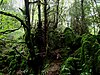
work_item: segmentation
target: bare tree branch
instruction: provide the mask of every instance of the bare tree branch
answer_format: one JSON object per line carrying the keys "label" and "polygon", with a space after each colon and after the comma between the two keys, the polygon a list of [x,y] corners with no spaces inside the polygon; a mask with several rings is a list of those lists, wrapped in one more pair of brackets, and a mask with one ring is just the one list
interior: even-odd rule
{"label": "bare tree branch", "polygon": [[1,14],[12,17],[16,19],[21,22],[21,26],[22,24],[24,28],[29,28],[24,22],[23,20],[16,16],[12,14],[6,12],[0,11],[0,15]]}

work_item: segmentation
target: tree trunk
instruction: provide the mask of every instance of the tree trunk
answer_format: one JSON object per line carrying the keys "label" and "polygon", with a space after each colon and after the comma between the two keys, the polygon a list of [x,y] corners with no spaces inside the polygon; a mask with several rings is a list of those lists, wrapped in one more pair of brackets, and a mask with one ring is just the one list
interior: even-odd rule
{"label": "tree trunk", "polygon": [[45,50],[44,50],[46,53],[47,42],[48,38],[47,40],[48,37],[47,32],[48,28],[47,21],[48,23],[47,14],[47,9],[46,11],[47,7],[47,0],[44,0],[44,5],[45,3],[44,8],[44,44]]}
{"label": "tree trunk", "polygon": [[56,24],[56,28],[57,28],[59,15],[59,0],[57,0],[57,13]]}
{"label": "tree trunk", "polygon": [[[26,26],[27,24],[28,28],[26,28],[26,33],[25,31],[26,36],[25,37],[25,41],[29,50],[30,55],[31,59],[31,64],[32,62],[31,66],[34,71],[35,71],[34,68],[35,68],[34,65],[36,64],[34,60],[35,56],[35,54],[33,42],[31,36],[31,30],[30,26],[31,26],[30,22],[30,18],[29,7],[29,0],[24,0],[25,2],[25,6],[26,18],[25,16]],[[34,64],[33,65],[33,63],[34,63]]]}
{"label": "tree trunk", "polygon": [[57,0],[56,3],[56,22],[54,28],[55,30],[57,28],[58,24],[59,12],[59,0]]}
{"label": "tree trunk", "polygon": [[82,13],[81,18],[81,34],[80,32],[81,35],[85,33],[88,33],[88,31],[89,33],[88,28],[85,22],[85,18],[84,7],[84,0],[81,0],[81,15]]}

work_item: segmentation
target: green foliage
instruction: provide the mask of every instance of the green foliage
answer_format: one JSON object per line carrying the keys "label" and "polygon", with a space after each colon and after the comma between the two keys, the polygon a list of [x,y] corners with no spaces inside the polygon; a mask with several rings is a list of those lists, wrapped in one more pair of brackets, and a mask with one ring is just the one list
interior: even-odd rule
{"label": "green foliage", "polygon": [[64,33],[63,31],[64,37],[64,42],[66,46],[71,46],[75,39],[75,36],[73,32],[70,28],[65,28]]}
{"label": "green foliage", "polygon": [[82,42],[81,40],[82,43],[86,41],[89,41],[92,45],[96,40],[96,36],[91,34],[85,34],[83,35],[82,36]]}
{"label": "green foliage", "polygon": [[98,43],[100,44],[100,34],[98,34],[96,38],[97,38]]}
{"label": "green foliage", "polygon": [[65,60],[64,64],[62,64],[61,71],[61,75],[72,75],[73,74],[72,71],[73,73],[75,69],[75,65],[76,61],[77,61],[81,60],[79,58],[69,57]]}
{"label": "green foliage", "polygon": [[[68,57],[67,60],[66,59],[63,65],[62,63],[61,71],[61,75],[67,75],[68,72],[70,75],[71,75],[74,73],[71,71],[76,71],[74,72],[75,74],[76,75],[85,75],[83,74],[89,75],[93,74],[93,70],[95,69],[95,73],[99,74],[99,67],[100,69],[99,65],[100,63],[98,57],[99,59],[100,49],[100,45],[97,40],[97,38],[98,36],[93,35],[89,34],[86,34],[82,35],[81,41],[80,41],[82,45],[81,44],[80,48],[79,48],[71,55],[74,57]],[[73,63],[75,65],[76,62],[77,64],[76,70],[74,65],[73,67]],[[79,59],[76,61],[75,63],[75,59]],[[92,67],[95,66],[94,68]],[[76,57],[78,58],[75,58]]]}
{"label": "green foliage", "polygon": [[1,30],[0,31],[1,32],[8,30],[11,30],[15,28],[18,28],[20,24],[17,20],[10,17],[4,16],[5,15],[0,15],[1,16],[0,19],[0,23],[1,21],[0,25],[0,29],[3,29]]}
{"label": "green foliage", "polygon": [[[87,72],[92,74],[91,70],[93,70],[93,68],[92,68],[94,63],[95,65],[98,60],[95,59],[99,56],[97,55],[96,57],[95,53],[100,49],[100,44],[97,42],[96,37],[97,36],[90,35],[86,35],[88,36],[84,36],[82,40],[83,42],[82,47],[82,53],[81,51],[82,55],[81,53],[81,58],[83,69],[82,70],[83,72]],[[84,67],[83,65],[84,63]],[[98,72],[97,70],[96,72]],[[84,40],[85,41],[83,41],[83,40]],[[96,65],[95,66],[96,68]],[[95,69],[95,68],[94,67],[94,69]]]}
{"label": "green foliage", "polygon": [[[20,24],[17,20],[10,17],[4,16],[5,15],[0,15],[0,65],[1,63],[0,67],[1,65],[0,71],[3,73],[9,73],[10,75],[14,75],[16,70],[19,69],[20,66],[23,71],[26,70],[27,65],[24,64],[27,64],[27,60],[26,60],[28,56],[28,54],[26,57],[27,52],[26,49],[27,51],[26,45],[22,43],[19,42],[24,42],[23,37],[24,33],[23,28],[17,30],[14,29],[16,29],[20,27]],[[21,52],[23,56],[24,54],[24,59],[22,56],[21,59],[22,63],[21,61],[19,65],[18,61],[19,62],[18,60],[20,56],[21,55],[17,53],[19,52],[20,54]],[[14,50],[13,47],[17,47],[18,52],[16,52],[15,48]],[[14,30],[16,31],[10,31],[13,30]]]}
{"label": "green foliage", "polygon": [[[82,27],[82,21],[81,23],[82,15],[81,3],[79,0],[75,0],[75,2],[69,6],[71,8],[67,11],[68,13],[67,15],[66,12],[66,7],[67,6],[63,5],[67,3],[63,0],[60,1],[59,4],[58,23],[58,28],[54,30],[53,29],[55,25],[57,16],[56,6],[57,6],[56,0],[52,1],[49,0],[47,4],[47,15],[46,15],[48,19],[47,20],[47,36],[46,34],[47,39],[46,41],[48,46],[47,47],[48,52],[51,52],[51,56],[54,58],[61,57],[61,59],[63,62],[62,66],[61,64],[60,74],[63,75],[93,75],[93,71],[95,70],[96,75],[99,75],[100,73],[100,35],[84,34],[82,36],[80,35],[78,35],[74,34],[78,31],[79,34],[80,34],[84,31],[87,31],[86,27],[84,30],[85,25],[86,26],[92,28],[94,24],[96,26],[94,29],[94,33],[96,32],[95,29],[99,27],[99,13],[97,10],[100,10],[98,6],[95,10],[94,2],[93,4],[90,0],[84,0],[84,8],[83,6],[84,12],[84,24]],[[0,14],[0,71],[3,73],[10,73],[8,74],[13,75],[17,72],[16,71],[20,70],[27,75],[32,74],[33,72],[33,70],[31,66],[33,66],[34,63],[31,60],[37,57],[36,62],[37,66],[39,65],[38,63],[40,62],[38,56],[44,56],[43,58],[46,56],[41,54],[43,53],[38,53],[39,51],[37,43],[38,39],[37,38],[38,36],[43,43],[45,41],[41,39],[44,39],[44,28],[43,31],[43,35],[40,30],[40,33],[42,34],[38,34],[35,30],[37,30],[35,26],[33,25],[37,25],[37,20],[36,22],[34,21],[38,19],[37,17],[37,10],[35,10],[37,8],[33,8],[35,9],[29,12],[32,13],[33,17],[29,16],[33,19],[35,19],[30,27],[29,37],[30,38],[27,37],[28,42],[32,50],[36,50],[35,51],[36,56],[33,58],[29,58],[32,56],[30,51],[30,55],[29,53],[29,50],[26,45],[25,42],[25,35],[29,33],[23,32],[27,30],[23,27],[20,28],[21,24],[15,19],[11,17],[9,17]],[[21,16],[21,14],[16,12],[16,13],[13,11],[17,11],[12,5],[11,0],[3,0],[2,6],[1,4],[0,6],[0,10],[6,11],[15,14],[25,21],[25,13],[23,14],[24,16]],[[52,60],[47,58],[45,59],[44,68],[43,73],[47,73],[45,72],[48,67],[49,62],[48,61],[48,60]],[[66,27],[65,30],[63,32],[63,25],[66,25],[66,16],[68,16],[68,22],[67,26],[70,25],[68,26],[74,25],[70,28]],[[43,26],[44,22],[43,13],[38,13],[41,14],[42,24]],[[15,31],[10,31],[13,29],[17,29],[18,27],[19,29]],[[44,45],[40,42],[38,43],[42,46]],[[30,43],[33,43],[32,47],[31,47]],[[75,27],[76,31],[71,29],[75,29],[73,27]],[[19,9],[22,11],[23,13],[23,9]],[[42,0],[42,5],[44,1]],[[58,49],[58,53],[57,51],[54,51]],[[34,3],[33,6],[36,6]],[[43,8],[42,6],[41,10]],[[40,11],[43,12],[43,10]],[[35,14],[35,18],[34,15],[34,13]],[[71,20],[69,19],[70,17],[71,19]],[[30,29],[32,29],[34,30],[30,30]],[[60,59],[56,60],[59,61],[59,60]],[[30,7],[31,9],[31,4]],[[54,50],[53,52],[51,51]],[[61,54],[59,53],[62,52]],[[93,11],[92,9],[93,7]],[[35,11],[36,11],[35,13],[34,12]]]}
{"label": "green foliage", "polygon": [[[60,33],[59,32],[55,30],[56,31],[49,31],[49,33],[48,38],[49,36],[48,41],[48,45],[51,49],[55,49],[61,47],[61,43],[60,38],[61,40],[60,35]],[[56,43],[57,43],[57,44],[56,45]]]}

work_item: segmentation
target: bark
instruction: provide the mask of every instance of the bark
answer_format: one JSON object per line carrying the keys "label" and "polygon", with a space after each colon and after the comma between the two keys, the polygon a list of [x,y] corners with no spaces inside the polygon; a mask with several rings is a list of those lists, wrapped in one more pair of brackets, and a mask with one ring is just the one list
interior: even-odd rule
{"label": "bark", "polygon": [[81,31],[80,35],[85,34],[83,33],[88,33],[88,31],[89,33],[88,28],[85,22],[85,18],[84,5],[84,0],[81,0],[81,15],[82,13],[81,18]]}
{"label": "bark", "polygon": [[38,28],[41,29],[42,28],[41,19],[41,9],[40,0],[38,0],[38,21],[39,19],[38,23],[39,21]]}
{"label": "bark", "polygon": [[44,5],[45,3],[44,8],[44,46],[45,48],[44,53],[46,51],[47,43],[47,37],[48,39],[47,34],[48,27],[47,24],[48,21],[47,16],[47,9],[46,11],[47,7],[47,0],[44,0]]}
{"label": "bark", "polygon": [[36,66],[36,61],[34,60],[35,58],[35,54],[34,47],[31,35],[31,27],[29,26],[31,26],[30,22],[30,18],[29,7],[29,0],[24,0],[25,2],[25,10],[26,14],[25,21],[26,19],[26,24],[28,27],[26,30],[25,35],[26,33],[25,40],[25,41],[29,50],[30,55],[31,59],[31,64],[32,62],[31,66],[34,71],[36,71],[35,68],[36,68],[35,64]]}
{"label": "bark", "polygon": [[56,28],[57,28],[59,15],[59,0],[57,0],[57,15],[56,24]]}
{"label": "bark", "polygon": [[84,20],[85,16],[84,15],[84,11],[83,4],[84,0],[81,0],[81,4],[82,16],[81,15],[82,26],[84,25]]}
{"label": "bark", "polygon": [[34,53],[33,46],[34,48],[33,43],[31,37],[31,30],[30,26],[31,26],[30,22],[30,18],[29,7],[28,0],[25,0],[25,6],[26,18],[26,24],[28,27],[26,30],[26,40],[25,40],[28,48],[30,49],[30,54],[32,55],[32,59],[34,55],[35,57],[35,51]]}
{"label": "bark", "polygon": [[36,36],[37,40],[37,46],[39,50],[39,54],[36,56],[37,68],[37,72],[34,74],[36,75],[40,74],[41,75],[41,71],[43,66],[43,59],[44,45],[44,32],[42,27],[41,16],[41,2],[42,1],[38,0],[38,26],[37,31],[38,31],[36,35],[38,36]]}
{"label": "bark", "polygon": [[57,28],[58,24],[59,12],[59,0],[57,0],[56,4],[57,2],[56,9],[56,22],[54,28],[55,30]]}

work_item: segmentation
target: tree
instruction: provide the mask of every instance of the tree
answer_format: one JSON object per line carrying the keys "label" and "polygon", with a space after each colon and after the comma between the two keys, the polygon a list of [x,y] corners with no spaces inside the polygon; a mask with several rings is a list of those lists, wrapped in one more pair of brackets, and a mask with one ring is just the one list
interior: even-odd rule
{"label": "tree", "polygon": [[[43,65],[44,52],[46,51],[46,44],[47,32],[46,28],[47,30],[47,13],[45,13],[47,4],[45,0],[44,3],[45,1],[44,10],[44,19],[45,17],[44,31],[42,27],[41,14],[41,1],[39,0],[35,2],[31,2],[28,0],[24,0],[25,4],[25,13],[22,15],[25,15],[25,21],[18,17],[17,16],[6,12],[0,11],[0,15],[1,14],[12,17],[18,20],[21,24],[21,26],[22,24],[25,32],[25,42],[27,46],[27,47],[29,50],[30,55],[28,59],[28,61],[29,61],[34,64],[31,64],[32,68],[33,72],[34,70],[35,75],[39,75],[37,74],[41,73],[41,69]],[[30,12],[29,3],[38,3],[38,26],[36,35],[38,36],[34,36],[37,38],[36,43],[37,41],[37,46],[39,50],[38,54],[39,53],[37,56],[34,50],[34,38],[33,40],[34,35],[32,35],[31,30],[32,30],[31,26],[32,26],[30,22]],[[24,10],[20,9],[20,10],[24,12]],[[12,32],[11,29],[10,31]]]}

